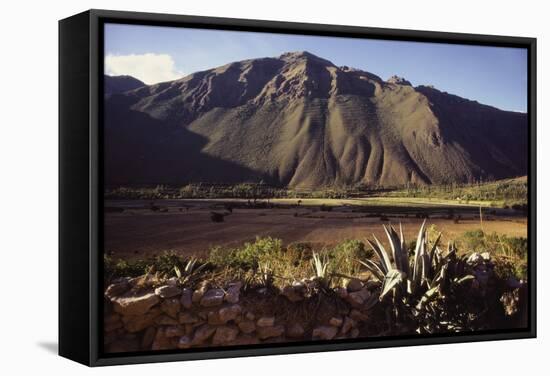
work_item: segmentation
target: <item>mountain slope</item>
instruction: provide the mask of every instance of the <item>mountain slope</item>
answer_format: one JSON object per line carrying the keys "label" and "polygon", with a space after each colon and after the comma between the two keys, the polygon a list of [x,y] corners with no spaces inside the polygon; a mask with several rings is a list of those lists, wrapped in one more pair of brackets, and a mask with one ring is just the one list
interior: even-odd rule
{"label": "mountain slope", "polygon": [[131,76],[123,75],[118,76],[114,76],[104,75],[104,89],[105,95],[108,95],[122,93],[126,91],[133,90],[145,86],[145,83]]}
{"label": "mountain slope", "polygon": [[306,52],[286,53],[280,57],[247,60],[196,73],[174,81],[138,88],[106,99],[106,184],[175,184],[197,181],[235,182],[263,180],[273,184],[295,187],[309,187],[362,184],[385,186],[458,182],[525,175],[527,167],[527,116],[523,114],[503,111],[426,87],[413,87],[405,79],[393,77],[386,81],[373,74],[347,67],[338,67],[328,61]]}

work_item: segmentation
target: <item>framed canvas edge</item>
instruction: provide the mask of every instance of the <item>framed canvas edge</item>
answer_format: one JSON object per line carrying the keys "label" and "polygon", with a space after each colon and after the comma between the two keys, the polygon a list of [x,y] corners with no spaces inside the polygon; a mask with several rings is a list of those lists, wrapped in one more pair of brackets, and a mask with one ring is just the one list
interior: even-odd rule
{"label": "framed canvas edge", "polygon": [[[90,124],[90,198],[89,202],[90,218],[90,245],[89,254],[90,276],[90,313],[89,318],[90,340],[90,366],[98,366],[240,357],[290,354],[398,347],[536,338],[536,177],[536,38],[396,29],[275,21],[136,12],[90,9],[89,13],[90,41]],[[528,226],[529,256],[529,328],[495,333],[460,334],[415,338],[391,338],[374,341],[368,339],[352,342],[332,342],[295,345],[291,344],[258,348],[228,349],[209,351],[158,353],[146,353],[134,355],[105,355],[100,351],[99,318],[100,287],[99,271],[102,266],[98,237],[98,227],[102,194],[99,178],[101,174],[99,142],[101,136],[99,118],[102,96],[100,92],[103,80],[99,76],[100,70],[99,41],[102,22],[116,20],[128,23],[134,23],[208,27],[218,29],[337,36],[430,42],[528,48],[529,167],[528,186],[529,195]]]}

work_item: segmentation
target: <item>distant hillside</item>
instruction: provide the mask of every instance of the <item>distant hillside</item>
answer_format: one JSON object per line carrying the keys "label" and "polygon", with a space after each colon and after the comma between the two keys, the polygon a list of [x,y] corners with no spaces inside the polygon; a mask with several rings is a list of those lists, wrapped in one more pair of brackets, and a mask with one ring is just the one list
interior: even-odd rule
{"label": "distant hillside", "polygon": [[339,186],[361,184],[384,186],[399,186],[409,183],[419,185],[494,179],[527,175],[527,134],[528,122],[526,114],[504,111],[424,86],[414,87],[405,79],[395,76],[386,81],[371,73],[347,67],[338,67],[326,60],[306,52],[285,53],[277,58],[261,58],[232,63],[217,68],[195,73],[178,80],[137,88],[106,99],[105,149],[106,157],[106,183],[110,185],[154,184],[177,184],[198,181],[222,182],[263,181],[272,184],[295,187]]}
{"label": "distant hillside", "polygon": [[124,75],[118,76],[112,76],[104,75],[104,91],[106,95],[116,94],[121,93],[141,87],[145,86],[145,83],[131,76]]}

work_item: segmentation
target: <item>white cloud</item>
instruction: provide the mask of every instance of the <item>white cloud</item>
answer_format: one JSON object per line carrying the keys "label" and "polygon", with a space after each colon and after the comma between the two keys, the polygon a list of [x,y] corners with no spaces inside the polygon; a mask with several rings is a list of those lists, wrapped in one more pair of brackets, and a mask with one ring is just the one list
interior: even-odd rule
{"label": "white cloud", "polygon": [[175,67],[175,63],[172,57],[167,54],[161,54],[148,53],[144,54],[116,55],[109,54],[105,58],[105,73],[108,75],[130,75],[148,84],[152,84],[177,79],[183,76],[183,73],[178,71]]}

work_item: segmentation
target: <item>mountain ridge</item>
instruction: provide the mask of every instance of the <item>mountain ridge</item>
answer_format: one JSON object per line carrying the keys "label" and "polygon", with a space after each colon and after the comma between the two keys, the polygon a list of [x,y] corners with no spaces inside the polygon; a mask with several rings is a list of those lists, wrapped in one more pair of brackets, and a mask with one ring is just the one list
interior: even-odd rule
{"label": "mountain ridge", "polygon": [[[106,184],[185,183],[195,181],[220,181],[220,175],[230,182],[262,180],[278,185],[293,187],[337,186],[361,184],[383,186],[436,184],[525,175],[527,167],[527,118],[525,114],[504,111],[424,86],[413,87],[406,79],[394,76],[385,81],[374,74],[345,66],[341,67],[306,51],[286,53],[274,58],[249,59],[194,73],[173,81],[139,87],[107,98],[105,137],[107,146]],[[228,176],[216,166],[219,161],[234,167],[241,172]],[[126,115],[136,120],[120,129]],[[190,148],[189,138],[202,140]],[[202,160],[196,165],[188,164],[192,160]]]}

